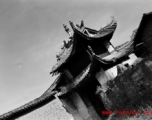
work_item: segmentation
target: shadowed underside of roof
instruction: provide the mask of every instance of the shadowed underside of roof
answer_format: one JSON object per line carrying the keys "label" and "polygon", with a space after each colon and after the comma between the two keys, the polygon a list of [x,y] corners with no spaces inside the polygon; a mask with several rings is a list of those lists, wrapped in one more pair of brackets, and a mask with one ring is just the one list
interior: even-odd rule
{"label": "shadowed underside of roof", "polygon": [[93,58],[92,63],[88,65],[88,67],[84,70],[83,71],[80,75],[75,78],[74,82],[71,83],[65,86],[60,87],[61,91],[58,94],[58,96],[62,97],[66,96],[71,93],[71,92],[76,90],[80,88],[84,82],[85,83],[88,82],[88,78],[89,79],[91,75],[91,71],[93,71],[94,67],[97,62],[101,65],[104,70],[106,70],[130,58],[128,56],[132,53],[137,49],[139,49],[140,45],[135,45],[135,43],[132,39],[131,41],[129,41],[117,47],[116,52],[114,52],[111,54],[103,58],[99,58],[101,57],[94,54],[96,53],[91,53]]}
{"label": "shadowed underside of roof", "polygon": [[89,79],[91,75],[94,70],[97,60],[95,58],[94,56],[93,59],[91,63],[74,79],[74,81],[69,84],[65,86],[60,87],[60,91],[58,92],[58,96],[61,97],[67,96],[68,95],[72,92],[78,89],[84,84],[87,84],[85,83],[90,81],[88,81],[88,77]]}
{"label": "shadowed underside of roof", "polygon": [[84,86],[82,85],[88,83],[91,79],[91,75],[94,70],[95,70],[95,66],[97,67],[96,65],[98,64],[99,66],[99,64],[104,67],[105,65],[105,68],[109,66],[109,67],[113,67],[111,66],[115,65],[120,62],[122,58],[124,58],[133,50],[131,44],[129,48],[129,45],[127,49],[118,54],[120,55],[116,57],[118,58],[117,59],[119,60],[113,61],[113,58],[112,58],[108,61],[107,61],[104,59],[102,59],[94,54],[92,62],[87,66],[89,67],[85,67],[87,68],[83,70],[83,72],[78,75],[73,82],[65,86],[60,87],[60,92],[58,94],[59,97],[64,97],[68,95],[74,91],[75,91],[81,87]]}

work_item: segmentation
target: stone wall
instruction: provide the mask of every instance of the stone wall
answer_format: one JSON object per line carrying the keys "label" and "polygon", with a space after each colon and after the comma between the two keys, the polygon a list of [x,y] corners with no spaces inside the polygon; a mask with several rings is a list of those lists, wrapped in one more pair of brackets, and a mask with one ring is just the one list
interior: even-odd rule
{"label": "stone wall", "polygon": [[111,80],[106,83],[108,87],[108,89],[106,92],[102,92],[100,93],[102,97],[103,100],[106,107],[107,108],[110,110],[116,110],[124,108],[129,105],[136,105],[142,100],[151,99],[152,97],[151,95],[152,91],[152,56],[149,56],[139,63],[131,68],[127,70],[123,73],[122,74],[117,76],[114,80]]}
{"label": "stone wall", "polygon": [[[74,120],[101,120],[101,118],[99,118],[99,117],[91,104],[91,102],[89,106],[87,106],[85,102],[86,102],[86,101],[84,102],[81,97],[77,92],[73,92],[75,93],[71,93],[73,94],[67,98],[60,98],[60,99],[63,104],[64,107],[65,105],[65,108],[69,114],[70,113],[73,116]],[[87,103],[88,102],[90,101],[87,101]],[[87,100],[89,99],[85,99]]]}

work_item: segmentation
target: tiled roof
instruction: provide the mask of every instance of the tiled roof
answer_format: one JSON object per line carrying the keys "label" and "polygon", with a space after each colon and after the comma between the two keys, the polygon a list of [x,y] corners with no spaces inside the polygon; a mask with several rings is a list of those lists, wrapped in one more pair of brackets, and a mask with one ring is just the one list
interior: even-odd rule
{"label": "tiled roof", "polygon": [[115,47],[115,50],[118,51],[122,49],[129,44],[130,44],[130,41],[128,41],[124,43]]}
{"label": "tiled roof", "polygon": [[57,62],[53,67],[51,71],[51,73],[57,72],[57,69],[62,65],[68,60],[69,57],[70,59],[70,56],[74,50],[74,43],[72,43],[69,48],[65,48],[64,51],[60,57],[60,61],[59,59]]}
{"label": "tiled roof", "polygon": [[[59,72],[58,73],[59,68],[60,68],[69,60],[73,53],[75,49],[76,44],[75,46],[75,44],[77,40],[76,40],[77,38],[75,37],[79,34],[84,37],[85,38],[90,40],[97,39],[101,39],[101,38],[106,36],[109,35],[112,37],[113,34],[117,26],[117,22],[115,20],[111,20],[113,21],[105,27],[101,29],[98,31],[88,28],[83,27],[85,28],[84,29],[96,32],[97,33],[92,36],[89,36],[83,33],[81,29],[76,29],[76,28],[72,22],[69,23],[74,27],[72,27],[74,31],[74,34],[72,40],[73,38],[73,42],[69,48],[65,48],[64,51],[60,57],[60,58],[57,62],[53,67],[51,71],[51,74],[58,74]],[[78,34],[76,34],[77,32]]]}
{"label": "tiled roof", "polygon": [[[117,60],[122,59],[122,58],[127,56],[131,53],[133,52],[134,48],[134,42],[132,41],[130,41],[124,44],[121,45],[123,46],[119,46],[117,50],[119,51],[115,52],[114,52],[110,55],[106,57],[102,58],[101,58],[98,56],[94,54],[92,55],[94,55],[93,58],[92,63],[88,65],[88,67],[84,70],[83,71],[80,75],[76,77],[74,81],[72,83],[65,86],[61,87],[61,91],[57,94],[60,96],[63,96],[68,94],[69,93],[70,93],[78,88],[79,85],[80,87],[82,83],[86,81],[88,81],[86,80],[90,77],[90,73],[92,73],[89,71],[93,71],[95,63],[96,60],[100,60],[98,61],[106,67],[107,65],[109,66],[110,64],[113,65],[116,63],[117,65]],[[115,59],[116,61],[113,60]]]}
{"label": "tiled roof", "polygon": [[[84,28],[83,30],[77,29],[75,29],[76,32],[88,40],[93,40],[100,39],[109,35],[111,35],[111,38],[117,26],[117,22],[114,20],[112,20],[112,22],[103,28],[102,28],[98,31],[85,27]],[[95,34],[90,33],[92,32]],[[85,33],[86,30],[87,33]]]}
{"label": "tiled roof", "polygon": [[0,120],[13,120],[19,117],[32,111],[42,106],[55,99],[54,95],[55,93],[56,92],[51,92],[49,93],[44,95],[38,98],[37,98],[30,102],[22,106],[11,111],[0,116]]}
{"label": "tiled roof", "polygon": [[127,56],[131,53],[133,52],[134,48],[134,43],[135,42],[132,41],[128,42],[124,44],[120,45],[122,46],[117,47],[116,52],[111,52],[113,53],[103,58],[101,58],[105,61],[111,61],[119,59],[125,56]]}
{"label": "tiled roof", "polygon": [[103,28],[102,27],[99,31],[94,37],[97,37],[104,36],[110,33],[111,32],[112,32],[116,29],[117,25],[117,22],[114,20],[112,20],[110,24],[109,24]]}

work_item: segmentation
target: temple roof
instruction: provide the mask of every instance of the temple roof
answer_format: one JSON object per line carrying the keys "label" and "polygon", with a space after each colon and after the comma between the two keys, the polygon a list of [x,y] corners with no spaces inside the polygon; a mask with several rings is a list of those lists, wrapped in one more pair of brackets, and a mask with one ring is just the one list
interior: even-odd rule
{"label": "temple roof", "polygon": [[105,61],[111,61],[119,59],[125,56],[127,56],[131,53],[133,52],[134,48],[134,41],[130,41],[126,42],[127,43],[120,45],[122,46],[116,47],[115,51],[116,49],[116,52],[113,52],[109,55],[103,58],[101,58]]}
{"label": "temple roof", "polygon": [[109,55],[103,58],[99,58],[101,57],[95,54],[96,53],[91,53],[93,61],[92,59],[92,61],[84,71],[83,69],[83,71],[80,75],[75,78],[74,82],[71,83],[66,86],[61,87],[61,93],[60,91],[59,96],[63,96],[66,95],[74,90],[78,89],[83,82],[86,81],[87,78],[89,78],[91,72],[89,71],[93,71],[93,67],[91,66],[94,66],[97,61],[98,61],[98,62],[103,69],[106,70],[130,58],[128,56],[141,46],[142,45],[137,44],[137,46],[133,40],[130,41],[128,41],[116,47],[115,51],[113,52]]}
{"label": "temple roof", "polygon": [[[127,57],[127,56],[132,50],[131,44],[129,48],[129,43],[128,46],[125,50],[122,50],[118,52],[117,53],[114,57],[111,57],[111,55],[109,55],[109,59],[103,58],[105,59],[102,59],[96,55],[94,53],[93,55],[92,62],[85,68],[87,69],[84,69],[82,73],[81,73],[75,78],[73,82],[65,86],[63,86],[59,89],[61,90],[58,94],[58,96],[62,97],[70,94],[71,92],[76,90],[83,86],[83,84],[87,84],[91,79],[88,78],[91,78],[91,75],[94,70],[95,70],[95,65],[97,68],[96,64],[97,66],[97,63],[99,68],[99,65],[104,68],[112,67],[117,64],[122,62],[121,59]],[[113,58],[116,57],[118,58],[115,58],[116,60],[117,61],[113,61]]]}
{"label": "temple roof", "polygon": [[103,37],[111,36],[110,39],[106,39],[109,40],[110,40],[113,35],[113,33],[114,33],[117,26],[117,23],[114,19],[110,22],[112,23],[110,23],[106,26],[97,31],[97,30],[92,29],[85,27],[81,28],[81,30],[78,26],[75,30],[75,32],[76,32],[87,40],[102,40],[105,38]]}
{"label": "temple roof", "polygon": [[[80,36],[86,39],[87,40],[94,40],[98,39],[99,40],[103,40],[105,36],[106,37],[109,37],[110,40],[117,26],[117,24],[115,20],[112,20],[112,22],[103,28],[102,28],[98,31],[85,27],[82,24],[81,26],[76,28],[72,22],[70,22],[70,23],[72,27],[74,32],[72,38],[71,36],[72,41],[69,47],[68,48],[64,47],[62,53],[57,61],[57,62],[53,67],[50,73],[54,75],[54,74],[58,74],[59,73],[59,69],[63,67],[70,59],[74,53],[76,48],[77,38],[79,36]],[[82,28],[83,30],[83,31],[94,32],[94,35],[92,36],[86,35],[86,34],[82,32]],[[80,39],[79,41],[81,41]],[[67,30],[67,27],[66,28]],[[107,41],[107,38],[106,39]]]}
{"label": "temple roof", "polygon": [[[136,50],[140,48],[139,47],[144,43],[137,43],[133,40],[135,39],[131,39],[131,40],[124,43],[120,45],[115,48],[115,51],[114,51],[109,55],[103,58],[99,58],[101,57],[95,54],[96,53],[91,53],[91,55],[95,57],[92,58],[95,59],[100,62],[100,63],[103,68],[103,69],[107,69],[124,61],[130,58],[128,56]],[[92,66],[94,62],[93,62],[83,71],[86,71],[82,73],[77,77],[76,77],[74,82],[66,86],[62,87],[62,92],[60,92],[60,96],[65,95],[72,91],[73,90],[78,88],[76,87],[80,85],[82,81],[86,81],[85,80],[89,75],[90,70],[92,69],[91,66]],[[98,31],[94,30],[88,28],[86,28],[95,32],[96,32]],[[109,28],[109,25],[105,27],[105,28]],[[112,25],[114,22],[111,23],[111,24]]]}
{"label": "temple roof", "polygon": [[122,49],[127,46],[129,46],[127,45],[133,42],[134,41],[128,41],[124,43],[115,47],[115,50],[118,51]]}
{"label": "temple roof", "polygon": [[[77,76],[73,82],[65,86],[63,86],[62,85],[61,90],[58,94],[59,97],[62,97],[68,95],[72,92],[80,88],[85,84],[91,80],[91,75],[95,68],[97,62],[103,65],[100,66],[110,66],[116,64],[117,64],[117,60],[118,60],[129,55],[129,54],[135,50],[133,46],[134,46],[135,42],[133,41],[129,41],[125,43],[117,47],[116,47],[117,52],[110,55],[101,59],[100,57],[94,54],[92,57],[92,62],[87,66],[85,70]],[[11,111],[0,116],[0,119],[3,120],[15,118],[17,118],[23,115],[23,114],[27,114],[27,113],[32,111],[46,104],[52,100],[56,98],[53,96],[57,93],[54,91],[53,91],[59,82],[60,82],[62,74],[60,74],[56,79],[54,82],[43,95],[24,105]],[[139,46],[139,45],[140,44],[136,45]]]}
{"label": "temple roof", "polygon": [[[117,52],[114,52],[110,55],[106,57],[102,58],[101,58],[93,53],[92,54],[93,59],[92,61],[84,71],[83,69],[83,72],[78,75],[73,82],[65,86],[60,87],[60,92],[58,92],[58,96],[61,97],[67,96],[68,95],[72,92],[82,87],[84,85],[82,84],[87,84],[88,81],[89,83],[91,76],[92,73],[95,69],[95,65],[96,67],[98,66],[100,65],[104,70],[105,68],[105,70],[110,68],[116,65],[121,63],[122,62],[127,59],[129,59],[129,57],[128,56],[137,48],[133,46],[135,45],[134,41],[130,40],[132,41],[127,41],[127,42],[117,47]],[[96,62],[98,65],[96,66]]]}
{"label": "temple roof", "polygon": [[72,40],[70,41],[71,43],[68,48],[66,47],[64,47],[64,51],[63,52],[60,56],[60,59],[56,61],[58,62],[53,66],[51,72],[49,73],[53,75],[56,74],[60,73],[58,72],[60,68],[61,68],[68,62],[75,52],[77,42],[76,35],[77,34],[73,34],[73,35],[70,39]]}
{"label": "temple roof", "polygon": [[72,43],[69,48],[64,48],[64,50],[62,54],[60,56],[60,60],[58,60],[56,64],[52,67],[51,73],[53,73],[57,72],[57,69],[61,67],[61,66],[67,62],[74,52],[74,43]]}

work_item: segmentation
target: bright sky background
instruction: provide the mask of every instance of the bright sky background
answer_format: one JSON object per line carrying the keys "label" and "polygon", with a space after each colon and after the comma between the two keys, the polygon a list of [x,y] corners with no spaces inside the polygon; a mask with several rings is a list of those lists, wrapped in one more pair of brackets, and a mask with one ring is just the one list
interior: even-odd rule
{"label": "bright sky background", "polygon": [[62,24],[66,24],[69,26],[68,20],[70,20],[76,23],[80,24],[80,20],[84,20],[85,26],[99,30],[98,29],[106,25],[110,22],[112,15],[118,22],[118,26],[114,35],[112,42],[114,45],[118,45],[124,42],[129,40],[133,30],[137,28],[139,24],[143,14],[152,11],[152,0],[0,0],[0,114],[6,112],[22,105],[40,96],[51,84],[54,80],[49,73],[50,73],[52,67],[56,60],[55,57],[55,53],[62,43],[62,41],[68,38],[68,36],[63,29]]}

